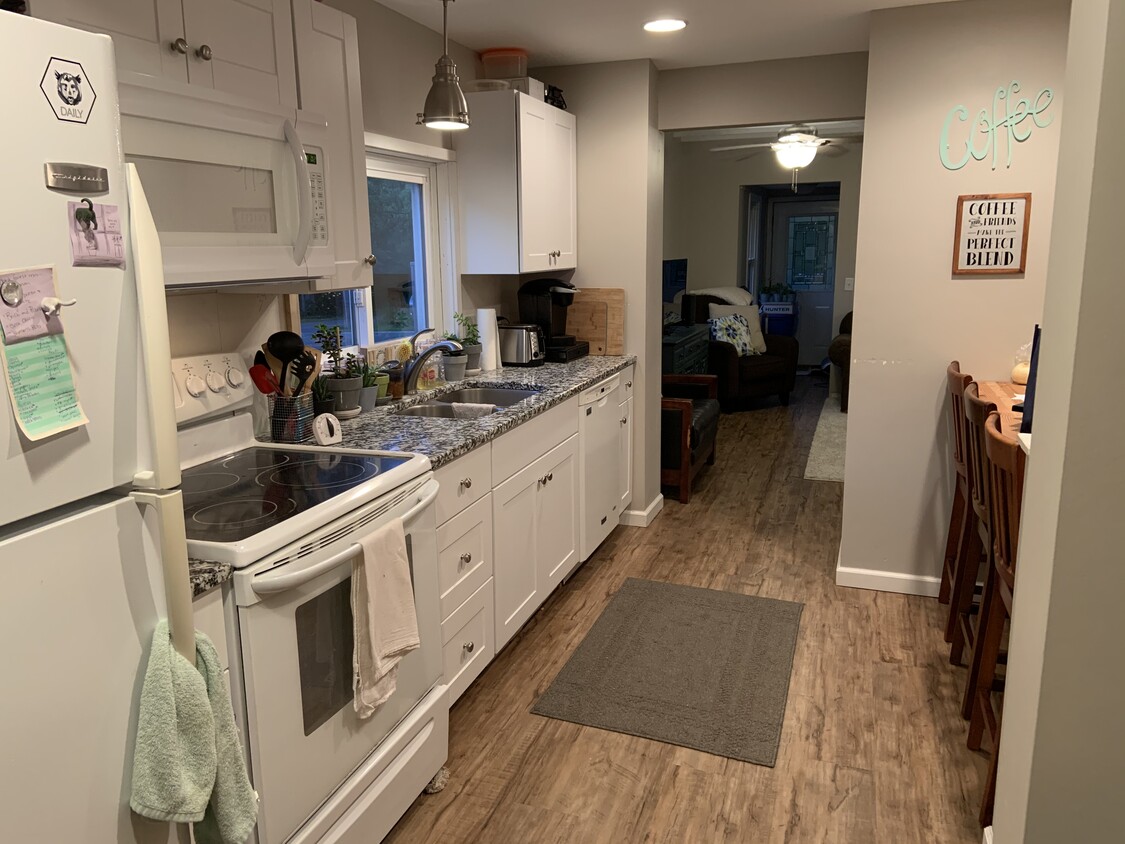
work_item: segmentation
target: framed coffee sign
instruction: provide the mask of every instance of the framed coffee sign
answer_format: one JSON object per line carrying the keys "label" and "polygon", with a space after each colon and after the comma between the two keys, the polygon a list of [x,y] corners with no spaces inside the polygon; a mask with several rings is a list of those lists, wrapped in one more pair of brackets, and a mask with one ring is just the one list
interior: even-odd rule
{"label": "framed coffee sign", "polygon": [[958,197],[952,275],[1017,275],[1025,272],[1027,244],[1032,198],[1030,193],[965,195]]}

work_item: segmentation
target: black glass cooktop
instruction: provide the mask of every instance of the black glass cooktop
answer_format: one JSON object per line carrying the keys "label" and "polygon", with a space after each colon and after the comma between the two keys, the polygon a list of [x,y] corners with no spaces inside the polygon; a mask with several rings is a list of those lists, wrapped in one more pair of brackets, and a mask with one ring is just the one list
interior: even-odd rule
{"label": "black glass cooktop", "polygon": [[251,448],[236,454],[196,466],[183,472],[182,481],[187,539],[236,543],[356,487],[397,466],[409,461],[410,457],[397,457],[257,448]]}

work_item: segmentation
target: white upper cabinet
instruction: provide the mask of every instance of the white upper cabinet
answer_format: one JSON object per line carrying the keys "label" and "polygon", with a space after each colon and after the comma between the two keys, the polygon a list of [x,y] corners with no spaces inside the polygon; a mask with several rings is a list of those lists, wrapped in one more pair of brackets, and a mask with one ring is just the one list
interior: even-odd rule
{"label": "white upper cabinet", "polygon": [[287,0],[72,0],[36,0],[30,6],[35,16],[70,26],[110,35],[114,41],[119,70],[197,85],[263,103],[296,106],[296,81],[293,48],[292,14]]}
{"label": "white upper cabinet", "polygon": [[461,272],[471,274],[508,274],[573,269],[577,261],[576,210],[576,123],[574,115],[517,91],[471,93],[468,98],[472,123],[469,129],[454,136],[458,170],[462,253]]}
{"label": "white upper cabinet", "polygon": [[371,245],[367,184],[357,28],[355,18],[312,0],[292,0],[294,34],[299,75],[298,102],[300,108],[315,112],[327,119],[328,129],[325,145],[329,240],[335,254],[336,270],[334,278],[318,281],[318,289],[349,289],[369,287],[372,283],[372,265],[367,262]]}

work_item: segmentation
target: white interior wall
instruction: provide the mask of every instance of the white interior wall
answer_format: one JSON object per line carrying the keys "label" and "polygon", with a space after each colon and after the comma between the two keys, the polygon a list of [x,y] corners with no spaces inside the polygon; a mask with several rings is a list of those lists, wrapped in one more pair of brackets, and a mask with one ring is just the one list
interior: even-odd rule
{"label": "white interior wall", "polygon": [[[665,259],[686,258],[688,262],[688,289],[742,284],[743,274],[739,261],[742,232],[741,186],[789,183],[791,171],[781,167],[769,149],[740,161],[728,154],[720,155],[708,152],[714,142],[683,142],[670,137],[666,142],[663,253]],[[820,154],[800,174],[800,182],[840,182],[840,194],[833,324],[834,331],[843,315],[852,309],[854,292],[844,290],[844,278],[854,277],[858,221],[862,144],[849,144],[838,147],[839,154]]]}
{"label": "white interior wall", "polygon": [[[952,495],[945,369],[954,358],[978,380],[1007,380],[1017,348],[1028,341],[1042,316],[1063,92],[1068,6],[1065,0],[968,0],[962,2],[874,12],[872,19],[857,250],[855,304],[842,536],[837,583],[936,595]],[[947,111],[962,103],[974,116],[982,107],[991,110],[996,89],[1017,79],[1031,98],[1046,85],[1055,90],[1051,124],[1014,147],[1011,168],[975,160],[957,172],[945,169],[939,160],[939,138]],[[952,277],[950,273],[957,195],[1030,191],[1033,199],[1025,277]]]}
{"label": "white interior wall", "polygon": [[248,361],[271,334],[283,328],[282,297],[252,294],[209,292],[172,294],[167,299],[171,350],[173,357],[197,356],[222,351],[239,351]]}
{"label": "white interior wall", "polygon": [[660,293],[660,256],[663,149],[656,127],[656,71],[650,61],[640,60],[559,68],[536,69],[535,76],[564,89],[567,102],[577,117],[577,177],[579,265],[572,278],[578,287],[620,287],[626,290],[625,351],[638,356],[634,393],[634,445],[633,512],[659,505]]}
{"label": "white interior wall", "polygon": [[1119,804],[1125,789],[1125,661],[1121,657],[1125,620],[1120,605],[1125,592],[1125,474],[1125,442],[1120,433],[1125,412],[1125,371],[1118,364],[1125,296],[1120,263],[1120,197],[1125,189],[1121,139],[1125,131],[1125,1],[1086,0],[1073,6],[1066,78],[1067,112],[1062,132],[1034,418],[1033,448],[1028,461],[1007,672],[994,824],[995,844],[1125,841],[1125,818]]}

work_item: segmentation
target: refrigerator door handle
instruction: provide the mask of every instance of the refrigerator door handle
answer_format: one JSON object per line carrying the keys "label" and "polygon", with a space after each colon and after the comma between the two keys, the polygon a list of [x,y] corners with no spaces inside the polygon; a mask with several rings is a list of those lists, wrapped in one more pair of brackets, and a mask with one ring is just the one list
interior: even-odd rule
{"label": "refrigerator door handle", "polygon": [[130,204],[130,237],[132,245],[133,274],[137,290],[142,353],[142,371],[153,463],[151,467],[138,467],[133,483],[138,487],[154,489],[171,489],[181,484],[174,397],[170,367],[171,356],[162,254],[158,233],[135,164],[125,164]]}
{"label": "refrigerator door handle", "polygon": [[293,158],[296,176],[299,219],[299,226],[294,241],[293,252],[294,262],[299,265],[305,262],[312,233],[312,187],[303,145],[292,121],[286,120],[283,127],[284,134]]}
{"label": "refrigerator door handle", "polygon": [[159,522],[159,544],[169,629],[174,647],[190,664],[195,665],[195,633],[182,493],[178,490],[166,491],[134,491],[130,495],[139,506],[153,508]]}

